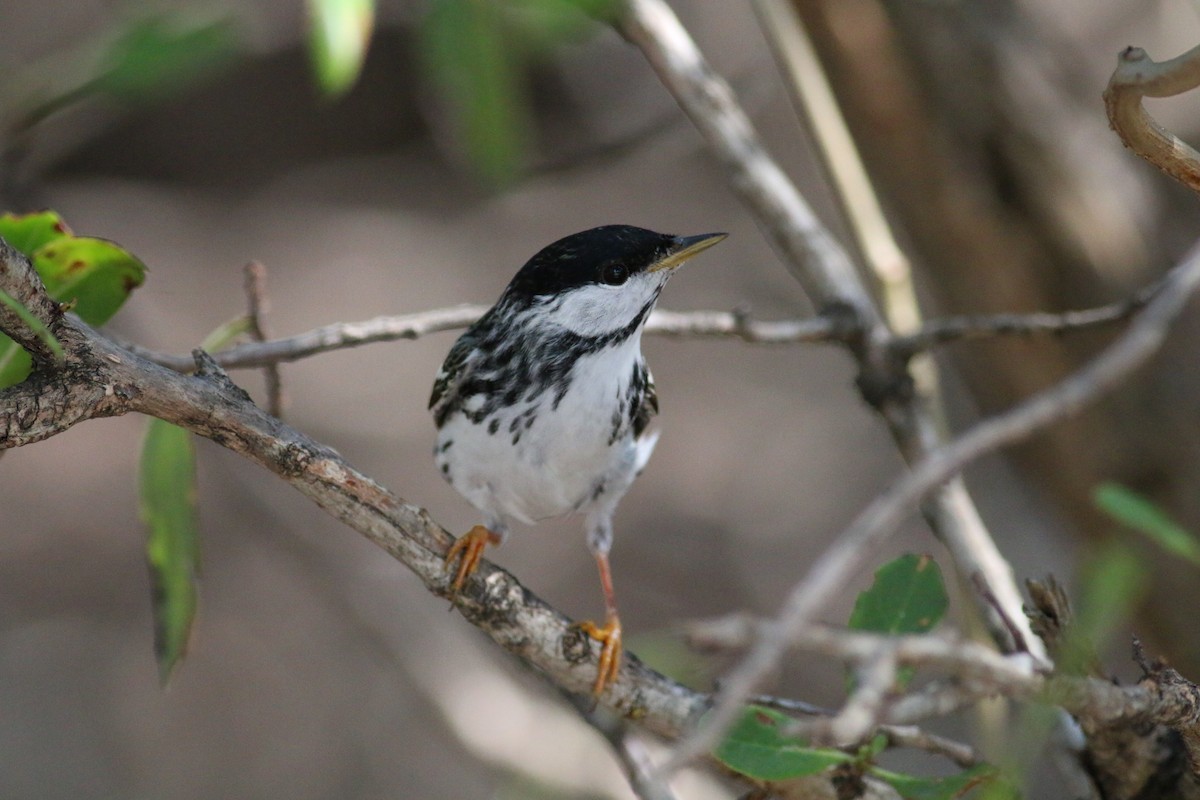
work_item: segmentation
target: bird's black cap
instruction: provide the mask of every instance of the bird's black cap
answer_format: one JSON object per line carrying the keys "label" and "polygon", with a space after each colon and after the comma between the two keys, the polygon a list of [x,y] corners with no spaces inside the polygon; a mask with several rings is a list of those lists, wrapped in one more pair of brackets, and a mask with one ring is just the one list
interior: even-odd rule
{"label": "bird's black cap", "polygon": [[505,294],[512,299],[554,295],[589,284],[602,282],[606,267],[619,263],[632,274],[643,272],[674,256],[690,256],[724,238],[725,234],[709,234],[684,238],[628,225],[606,225],[567,236],[545,247],[530,259],[514,277]]}

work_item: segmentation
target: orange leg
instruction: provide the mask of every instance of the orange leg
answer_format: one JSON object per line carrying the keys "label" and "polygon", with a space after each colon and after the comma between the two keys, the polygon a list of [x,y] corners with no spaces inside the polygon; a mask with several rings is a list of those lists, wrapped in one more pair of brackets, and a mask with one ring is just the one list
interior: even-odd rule
{"label": "orange leg", "polygon": [[598,699],[606,687],[616,681],[622,663],[623,645],[622,627],[617,612],[608,558],[606,554],[597,553],[596,557],[606,604],[606,617],[604,626],[598,626],[592,621],[578,623],[577,627],[602,644],[597,675],[593,688],[593,697]]}
{"label": "orange leg", "polygon": [[500,536],[482,525],[477,525],[468,532],[456,540],[446,553],[445,562],[448,568],[453,563],[455,559],[461,557],[455,577],[451,585],[452,591],[457,594],[460,590],[468,577],[475,571],[485,549],[488,544],[496,545],[500,543]]}

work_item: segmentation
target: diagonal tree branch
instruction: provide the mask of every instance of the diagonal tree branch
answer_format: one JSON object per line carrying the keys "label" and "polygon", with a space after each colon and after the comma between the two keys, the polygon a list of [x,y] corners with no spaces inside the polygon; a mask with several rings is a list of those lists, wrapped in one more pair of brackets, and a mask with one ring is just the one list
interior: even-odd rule
{"label": "diagonal tree branch", "polygon": [[922,497],[959,473],[964,467],[981,456],[1024,439],[1055,422],[1068,418],[1119,384],[1133,370],[1145,362],[1161,346],[1171,322],[1178,316],[1200,282],[1200,242],[1169,275],[1167,285],[1134,321],[1126,332],[1090,363],[1060,383],[1032,397],[1012,409],[984,421],[922,461],[864,509],[854,521],[812,565],[807,576],[793,588],[777,618],[766,624],[747,656],[727,678],[715,706],[698,729],[680,744],[665,770],[675,769],[713,748],[737,713],[742,698],[749,696],[826,603],[842,588],[880,541],[891,533]]}
{"label": "diagonal tree branch", "polygon": [[[264,412],[202,351],[195,351],[196,374],[187,376],[150,362],[118,346],[73,318],[63,318],[22,256],[6,246],[0,252],[0,288],[26,300],[58,325],[57,333],[68,355],[63,369],[36,371],[27,381],[0,392],[0,450],[44,440],[85,420],[136,412],[160,418],[212,440],[270,470],[341,522],[365,536],[414,572],[432,593],[449,598],[443,557],[452,537],[422,509],[396,496],[348,464],[339,454]],[[464,617],[512,654],[526,661],[564,690],[587,693],[594,682],[597,654],[589,637],[569,628],[570,621],[501,569],[483,561],[476,575],[452,600]],[[708,698],[661,676],[630,655],[604,702],[616,712],[663,736],[676,736],[702,713]],[[10,320],[0,318],[0,330],[20,332]]]}

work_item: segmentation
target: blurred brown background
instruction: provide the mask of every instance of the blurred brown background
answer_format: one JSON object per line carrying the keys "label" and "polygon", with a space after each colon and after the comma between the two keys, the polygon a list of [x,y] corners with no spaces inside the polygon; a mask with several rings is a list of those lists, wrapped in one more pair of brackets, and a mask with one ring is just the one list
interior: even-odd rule
{"label": "blurred brown background", "polygon": [[[98,421],[0,458],[0,798],[629,797],[603,745],[563,704],[428,594],[402,568],[266,474],[207,443],[199,444],[204,560],[201,609],[189,658],[165,692],[158,685],[134,486],[142,418]],[[728,229],[731,239],[676,277],[661,303],[671,309],[747,307],[767,318],[810,314],[809,306],[729,190],[699,139],[637,53],[609,30],[560,48],[531,77],[536,135],[525,178],[504,191],[489,191],[455,148],[443,101],[421,74],[416,32],[424,4],[385,1],[361,83],[338,103],[318,99],[306,64],[302,2],[228,3],[248,50],[218,81],[140,107],[87,102],[39,125],[5,169],[5,209],[56,208],[79,233],[116,239],[150,265],[150,277],[110,327],[124,337],[169,352],[187,352],[212,328],[243,311],[241,264],[255,258],[268,266],[275,333],[465,302],[491,302],[526,258],[553,238],[601,223],[624,222],[681,233]],[[1121,297],[1159,273],[1195,234],[1195,203],[1126,153],[1107,129],[1099,96],[1119,48],[1134,42],[1165,59],[1200,38],[1200,15],[1184,2],[895,3],[801,0],[865,152],[916,260],[930,307],[956,312],[1081,308]],[[856,398],[850,361],[836,349],[650,339],[644,345],[660,389],[663,436],[650,467],[620,508],[613,560],[623,617],[635,652],[702,673],[670,633],[683,620],[741,609],[769,613],[817,552],[900,468],[885,430]],[[1199,520],[1193,313],[1153,368],[1106,406],[1021,450],[1014,466],[992,458],[967,473],[986,520],[1020,576],[1071,575],[1089,540],[1112,529],[1089,511],[1090,485],[1114,477],[1146,491],[1187,522]],[[289,420],[455,530],[478,520],[431,467],[432,424],[424,410],[430,383],[453,335],[323,355],[284,368]],[[748,5],[681,0],[673,5],[717,69],[733,83],[773,152],[836,228],[822,181]],[[1108,336],[955,347],[944,359],[956,426],[1049,382]],[[519,530],[494,558],[569,615],[597,615],[602,598],[577,519]],[[0,75],[12,76],[117,24],[128,9],[112,2],[0,3]],[[1168,561],[1157,568],[1166,604],[1151,594],[1133,626],[1183,665],[1200,666],[1200,627],[1192,614],[1196,574]],[[836,667],[800,659],[783,671],[784,691],[833,704],[842,685]],[[1183,132],[1197,119],[1183,100],[1154,110]],[[939,549],[916,523],[888,551]],[[729,797],[732,793],[687,776],[680,797]],[[234,376],[261,397],[257,374]]]}

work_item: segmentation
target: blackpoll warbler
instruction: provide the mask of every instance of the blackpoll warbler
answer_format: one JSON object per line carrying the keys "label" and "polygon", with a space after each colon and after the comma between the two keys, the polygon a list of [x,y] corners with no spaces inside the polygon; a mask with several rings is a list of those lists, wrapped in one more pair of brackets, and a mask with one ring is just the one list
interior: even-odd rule
{"label": "blackpoll warbler", "polygon": [[619,673],[623,638],[608,564],[614,509],[650,457],[658,436],[645,430],[658,409],[654,383],[639,349],[643,327],[669,277],[683,262],[725,238],[723,233],[679,237],[623,225],[609,225],[573,234],[540,250],[516,275],[493,307],[461,336],[450,351],[434,383],[429,405],[439,430],[434,455],[444,478],[484,515],[484,521],[458,540],[446,555],[447,566],[460,559],[451,587],[457,593],[477,566],[485,545],[502,543],[513,519],[527,524],[572,512],[584,513],[588,545],[597,562],[606,603],[605,624],[583,623],[578,627],[603,644],[593,691],[597,698]]}

